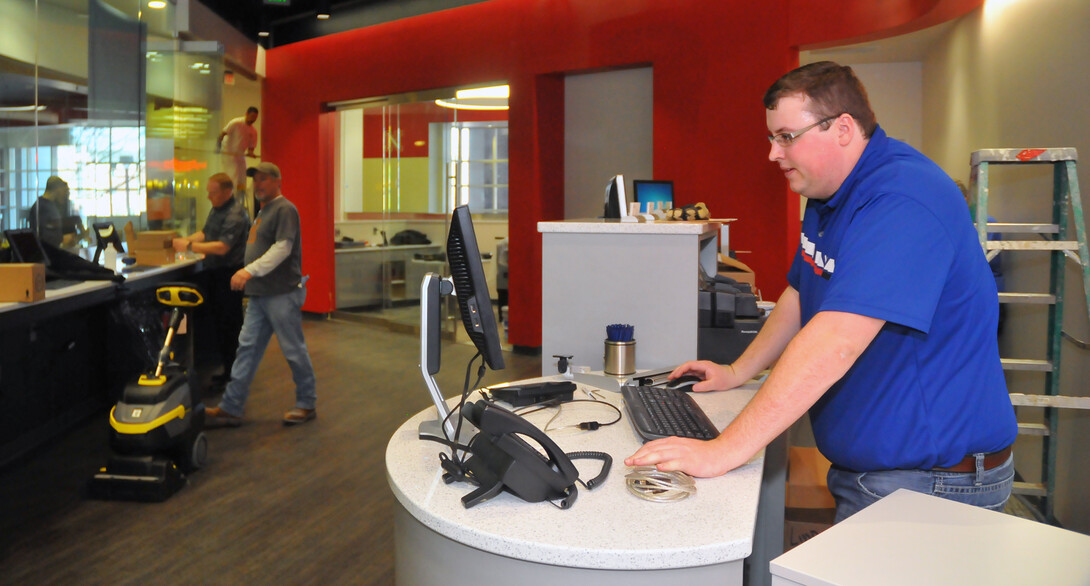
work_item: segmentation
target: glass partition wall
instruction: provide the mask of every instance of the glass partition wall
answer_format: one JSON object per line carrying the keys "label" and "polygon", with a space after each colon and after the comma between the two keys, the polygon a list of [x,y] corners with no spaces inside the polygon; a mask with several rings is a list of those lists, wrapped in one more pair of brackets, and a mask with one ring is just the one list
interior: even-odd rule
{"label": "glass partition wall", "polygon": [[0,149],[0,225],[4,229],[34,227],[41,239],[86,256],[95,243],[89,229],[94,222],[111,221],[119,230],[131,221],[135,230],[166,228],[188,233],[196,230],[198,202],[207,207],[201,183],[214,169],[209,169],[218,125],[223,81],[222,49],[218,42],[181,42],[176,34],[176,0],[0,0]]}
{"label": "glass partition wall", "polygon": [[419,325],[420,280],[428,271],[447,275],[444,252],[450,213],[457,205],[470,205],[493,300],[506,299],[505,265],[498,255],[505,250],[508,206],[508,133],[505,84],[489,84],[502,97],[470,99],[463,88],[452,88],[332,104],[328,115],[336,117],[334,198],[337,312],[409,326]]}

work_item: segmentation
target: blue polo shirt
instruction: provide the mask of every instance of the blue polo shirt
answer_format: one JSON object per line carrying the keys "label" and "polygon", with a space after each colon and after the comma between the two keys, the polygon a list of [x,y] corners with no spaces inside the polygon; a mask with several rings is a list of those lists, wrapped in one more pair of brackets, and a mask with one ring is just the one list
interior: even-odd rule
{"label": "blue polo shirt", "polygon": [[876,129],[858,163],[836,193],[828,200],[809,200],[804,217],[800,244],[787,281],[799,292],[803,325],[819,311],[839,311],[874,317],[888,322],[851,368],[809,411],[818,448],[835,464],[851,470],[926,469],[953,465],[969,453],[998,451],[1014,443],[1017,425],[1003,376],[996,339],[998,304],[996,286],[959,189],[944,171],[912,147],[888,137],[880,127]]}

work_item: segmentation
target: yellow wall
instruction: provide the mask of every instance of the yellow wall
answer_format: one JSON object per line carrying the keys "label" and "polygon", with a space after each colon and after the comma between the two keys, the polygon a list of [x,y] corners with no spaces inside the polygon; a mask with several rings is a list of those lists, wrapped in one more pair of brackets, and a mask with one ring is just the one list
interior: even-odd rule
{"label": "yellow wall", "polygon": [[411,212],[427,212],[429,183],[428,168],[429,159],[425,157],[415,157],[399,159],[400,174],[390,179],[392,185],[398,185],[400,187],[391,191],[389,208],[383,207],[383,164],[381,159],[366,158],[362,161],[361,172],[364,179],[362,187],[363,210],[379,210],[386,209],[390,212],[406,211]]}

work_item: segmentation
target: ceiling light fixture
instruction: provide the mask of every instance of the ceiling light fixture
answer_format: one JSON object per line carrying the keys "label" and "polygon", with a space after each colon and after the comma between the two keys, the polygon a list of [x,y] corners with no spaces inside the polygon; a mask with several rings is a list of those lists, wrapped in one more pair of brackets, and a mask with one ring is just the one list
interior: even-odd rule
{"label": "ceiling light fixture", "polygon": [[329,4],[328,0],[319,0],[317,10],[317,19],[322,20],[326,20],[330,18]]}
{"label": "ceiling light fixture", "polygon": [[162,9],[166,7],[166,2],[163,0],[150,0],[147,7],[157,9]]}
{"label": "ceiling light fixture", "polygon": [[455,91],[455,98],[434,100],[436,104],[446,108],[470,110],[508,110],[509,85],[502,85],[480,88],[475,88]]}
{"label": "ceiling light fixture", "polygon": [[456,91],[456,99],[480,98],[508,99],[510,95],[510,89],[508,85],[495,86],[460,90]]}

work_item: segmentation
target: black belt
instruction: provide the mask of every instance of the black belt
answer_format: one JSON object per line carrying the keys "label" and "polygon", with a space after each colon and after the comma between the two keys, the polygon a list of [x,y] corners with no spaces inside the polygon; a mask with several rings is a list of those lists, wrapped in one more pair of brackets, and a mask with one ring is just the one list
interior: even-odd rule
{"label": "black belt", "polygon": [[[983,468],[989,470],[997,467],[1005,463],[1012,453],[1012,445],[995,452],[988,453],[984,455]],[[936,471],[953,472],[976,472],[976,459],[975,455],[968,455],[955,465],[948,467],[937,467],[932,469]]]}

